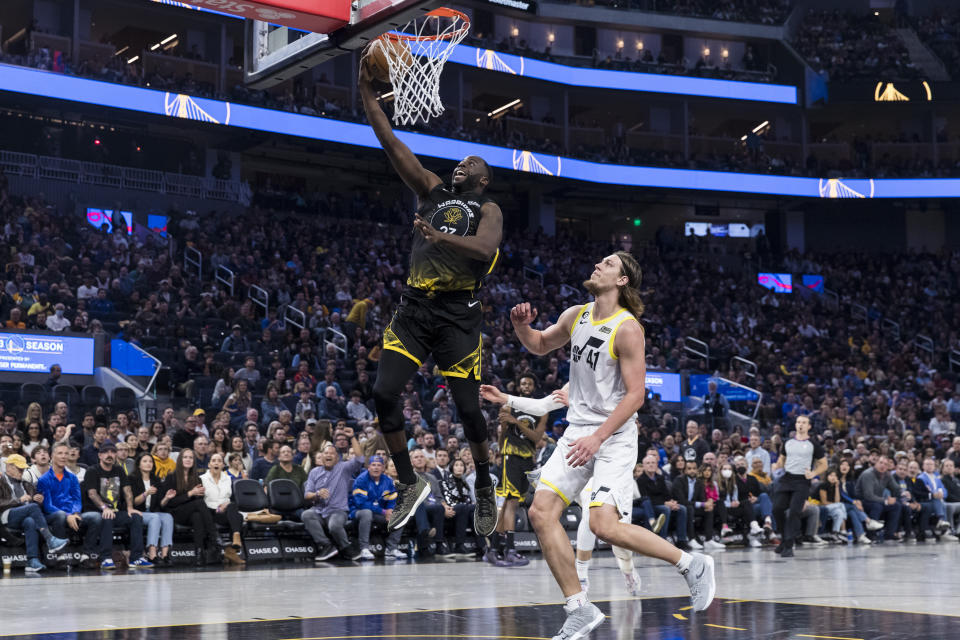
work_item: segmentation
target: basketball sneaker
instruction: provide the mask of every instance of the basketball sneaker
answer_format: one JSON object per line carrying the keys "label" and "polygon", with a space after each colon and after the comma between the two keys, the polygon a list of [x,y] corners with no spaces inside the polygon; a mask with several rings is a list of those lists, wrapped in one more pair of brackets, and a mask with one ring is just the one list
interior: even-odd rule
{"label": "basketball sneaker", "polygon": [[474,530],[476,535],[483,537],[490,536],[496,528],[498,521],[498,510],[493,486],[476,488],[476,506],[474,514]]}
{"label": "basketball sneaker", "polygon": [[689,567],[681,572],[687,583],[690,590],[692,607],[696,611],[702,611],[708,608],[714,598],[716,587],[713,558],[699,553],[694,553]]}
{"label": "basketball sneaker", "polygon": [[403,528],[419,506],[430,494],[430,486],[424,478],[417,474],[417,481],[412,484],[396,483],[398,498],[396,504],[389,520],[388,529],[392,531]]}
{"label": "basketball sneaker", "polygon": [[593,603],[587,603],[568,613],[567,614],[567,619],[559,632],[554,636],[552,640],[581,640],[588,637],[591,631],[601,624],[604,620],[604,615]]}

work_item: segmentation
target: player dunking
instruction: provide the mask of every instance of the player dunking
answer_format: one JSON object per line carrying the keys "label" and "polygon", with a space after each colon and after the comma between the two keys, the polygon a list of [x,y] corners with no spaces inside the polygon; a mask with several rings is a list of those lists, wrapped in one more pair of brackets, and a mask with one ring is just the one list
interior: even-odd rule
{"label": "player dunking", "polygon": [[692,608],[697,611],[708,608],[716,592],[712,557],[683,552],[656,534],[638,526],[621,522],[620,510],[631,508],[617,503],[626,499],[615,490],[625,476],[631,477],[637,456],[637,429],[633,417],[645,400],[645,339],[639,318],[644,310],[637,291],[642,273],[634,257],[623,251],[603,258],[584,286],[595,298],[594,302],[564,310],[557,323],[540,332],[529,327],[538,312],[525,302],[511,309],[511,319],[518,338],[529,351],[541,356],[572,342],[568,418],[570,425],[542,470],[529,517],[540,540],[542,552],[565,597],[567,618],[554,640],[579,640],[604,621],[604,614],[589,601],[578,580],[573,551],[558,518],[571,500],[576,498],[592,476],[595,486],[590,502],[590,529],[609,544],[674,563],[690,587]]}
{"label": "player dunking", "polygon": [[366,115],[380,143],[401,179],[417,194],[420,208],[415,216],[409,275],[399,306],[383,335],[383,349],[373,393],[380,424],[398,474],[398,500],[388,523],[391,530],[403,527],[430,492],[429,484],[414,472],[407,448],[400,397],[406,383],[431,353],[443,374],[462,421],[476,467],[474,530],[478,535],[489,536],[497,525],[497,506],[489,470],[486,421],[479,404],[482,309],[475,295],[482,279],[491,272],[497,260],[502,236],[502,213],[497,204],[483,194],[493,178],[491,169],[481,157],[468,156],[455,167],[449,187],[435,174],[425,169],[406,145],[395,136],[371,86],[372,77],[365,57],[360,65],[359,88]]}

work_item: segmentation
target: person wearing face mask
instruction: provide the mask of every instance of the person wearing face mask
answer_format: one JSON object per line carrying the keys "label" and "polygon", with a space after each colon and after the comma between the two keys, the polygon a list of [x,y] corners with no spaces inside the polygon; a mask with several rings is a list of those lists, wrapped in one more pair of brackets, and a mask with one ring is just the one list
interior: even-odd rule
{"label": "person wearing face mask", "polygon": [[[760,532],[759,526],[752,519],[752,511],[747,495],[741,493],[741,486],[730,462],[725,462],[721,465],[719,482],[720,488],[720,499],[719,510],[722,522],[722,532],[723,540],[728,541],[730,536],[739,535],[745,540],[749,540],[747,533],[748,522],[751,524],[751,531]],[[732,529],[731,523],[737,524],[737,529]]]}
{"label": "person wearing face mask", "polygon": [[[777,522],[780,526],[783,536],[777,551],[783,557],[793,557],[794,540],[800,535],[801,516],[806,500],[810,493],[811,480],[827,470],[827,462],[823,448],[810,438],[810,422],[808,417],[801,416],[796,419],[795,427],[796,435],[784,444],[783,452],[772,466],[774,470],[783,469],[783,474],[779,481],[774,499],[773,512]],[[787,517],[788,508],[791,514]]]}
{"label": "person wearing face mask", "polygon": [[46,328],[52,331],[59,332],[64,331],[70,327],[71,321],[65,317],[65,306],[61,303],[57,303],[54,307],[54,313],[47,317],[45,322]]}
{"label": "person wearing face mask", "polygon": [[[761,547],[759,537],[763,536],[768,537],[772,534],[772,503],[769,496],[764,490],[757,478],[747,473],[747,458],[738,455],[734,459],[733,464],[739,495],[745,497],[744,501],[748,506],[750,513],[748,543],[750,547]],[[758,523],[763,521],[763,527]]]}

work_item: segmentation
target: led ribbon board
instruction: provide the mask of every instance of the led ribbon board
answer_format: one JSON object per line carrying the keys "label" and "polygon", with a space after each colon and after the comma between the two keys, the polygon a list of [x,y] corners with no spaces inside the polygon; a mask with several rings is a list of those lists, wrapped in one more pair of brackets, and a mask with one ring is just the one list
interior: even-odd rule
{"label": "led ribbon board", "polygon": [[[646,167],[600,163],[403,131],[396,134],[415,154],[458,161],[469,155],[481,155],[491,166],[600,184],[824,198],[927,198],[960,197],[960,179],[823,179],[727,172]],[[51,72],[0,64],[0,90],[28,94],[171,117],[371,148],[380,147],[371,128],[366,125],[154,90],[62,75]]]}
{"label": "led ribbon board", "polygon": [[756,101],[787,104],[797,104],[797,88],[793,86],[763,83],[721,80],[704,78],[586,68],[570,66],[459,44],[450,55],[450,61],[470,66],[577,87],[649,92],[715,98]]}

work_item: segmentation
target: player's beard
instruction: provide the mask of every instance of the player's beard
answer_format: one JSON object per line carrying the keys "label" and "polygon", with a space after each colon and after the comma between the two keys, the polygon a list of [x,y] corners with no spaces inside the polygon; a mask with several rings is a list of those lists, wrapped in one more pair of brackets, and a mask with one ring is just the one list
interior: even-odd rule
{"label": "player's beard", "polygon": [[583,281],[583,286],[587,292],[596,297],[602,291],[599,285],[591,279]]}
{"label": "player's beard", "polygon": [[462,183],[456,184],[451,182],[453,191],[457,193],[461,193],[475,191],[479,189],[479,181],[484,176],[476,175],[467,175]]}

